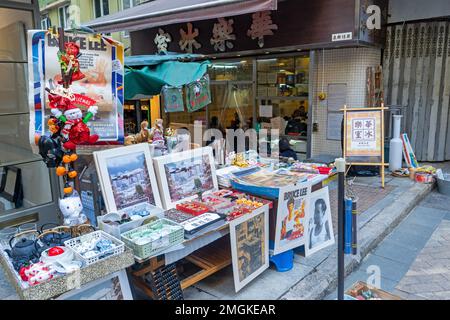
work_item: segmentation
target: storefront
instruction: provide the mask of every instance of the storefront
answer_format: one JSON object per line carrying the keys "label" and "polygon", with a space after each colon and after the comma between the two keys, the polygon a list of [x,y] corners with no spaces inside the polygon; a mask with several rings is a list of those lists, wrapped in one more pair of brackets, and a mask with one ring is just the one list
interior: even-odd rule
{"label": "storefront", "polygon": [[37,1],[26,0],[16,1],[0,2],[0,95],[0,144],[1,148],[0,159],[0,229],[7,226],[38,222],[42,224],[49,222],[54,222],[58,219],[57,214],[58,184],[53,173],[47,169],[40,156],[33,153],[30,146],[28,132],[30,117],[27,92],[28,84],[28,74],[26,30],[33,29],[39,24],[39,13]]}
{"label": "storefront", "polygon": [[[191,113],[165,114],[165,124],[190,128],[196,120],[209,128],[211,121],[216,125],[216,117],[221,128],[278,128],[281,136],[287,135],[297,154],[300,159],[325,154],[336,156],[341,154],[340,145],[340,123],[343,115],[338,113],[342,105],[359,106],[367,105],[366,92],[367,68],[380,65],[382,48],[384,43],[387,1],[373,1],[365,2],[350,0],[328,1],[278,1],[277,9],[261,15],[251,13],[210,20],[190,20],[190,24],[182,23],[167,25],[163,22],[155,23],[150,18],[144,21],[129,14],[120,22],[130,31],[133,53],[137,55],[156,54],[160,51],[157,41],[147,41],[160,34],[170,35],[165,44],[168,52],[182,52],[190,49],[194,53],[203,54],[213,62],[209,72],[211,80],[212,102],[207,108]],[[92,21],[89,25],[99,30],[109,31],[120,26],[114,23],[115,15],[110,20],[100,19]],[[383,27],[379,29],[368,28],[368,20],[373,18],[375,12]],[[186,32],[191,34],[185,46],[179,46],[184,40]],[[370,10],[370,5],[378,6],[380,12]]]}

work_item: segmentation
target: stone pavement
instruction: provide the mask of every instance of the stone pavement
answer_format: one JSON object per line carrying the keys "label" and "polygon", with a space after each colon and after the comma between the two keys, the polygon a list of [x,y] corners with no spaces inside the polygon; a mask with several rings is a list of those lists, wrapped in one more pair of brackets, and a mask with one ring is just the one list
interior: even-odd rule
{"label": "stone pavement", "polygon": [[[345,289],[351,287],[356,281],[362,281],[373,284],[378,270],[381,277],[380,288],[404,299],[450,299],[450,198],[442,195],[434,191],[425,198],[397,228],[370,254],[364,260],[358,269],[351,273],[345,280]],[[336,299],[336,291],[325,298],[327,299]]]}

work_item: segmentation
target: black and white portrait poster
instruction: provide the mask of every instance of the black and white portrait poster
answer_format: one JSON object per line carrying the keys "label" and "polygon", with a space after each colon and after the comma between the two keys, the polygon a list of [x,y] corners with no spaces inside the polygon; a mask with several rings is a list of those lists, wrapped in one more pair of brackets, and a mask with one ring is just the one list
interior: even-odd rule
{"label": "black and white portrait poster", "polygon": [[307,224],[307,234],[305,248],[305,256],[310,255],[324,248],[334,244],[334,238],[330,204],[328,187],[326,187],[312,193],[311,192]]}

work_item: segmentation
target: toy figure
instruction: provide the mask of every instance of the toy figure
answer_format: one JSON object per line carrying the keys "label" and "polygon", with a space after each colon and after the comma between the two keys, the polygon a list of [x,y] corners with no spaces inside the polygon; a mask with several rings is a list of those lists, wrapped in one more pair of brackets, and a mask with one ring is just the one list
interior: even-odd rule
{"label": "toy figure", "polygon": [[68,42],[64,44],[64,52],[58,52],[58,57],[63,77],[58,83],[63,84],[67,78],[65,78],[70,76],[67,81],[69,85],[74,81],[82,80],[85,76],[80,70],[78,58],[80,55],[80,51],[79,47],[76,43],[72,42]]}
{"label": "toy figure", "polygon": [[135,139],[136,143],[140,143],[147,142],[150,140],[150,135],[148,129],[148,121],[145,120],[141,122],[141,129],[139,133],[135,135]]}
{"label": "toy figure", "polygon": [[164,143],[163,131],[164,133],[163,124],[163,120],[161,119],[156,119],[153,127],[151,128],[150,133],[150,138],[153,143],[159,141],[163,141]]}
{"label": "toy figure", "polygon": [[98,135],[91,135],[88,127],[86,124],[98,111],[98,106],[90,106],[87,113],[84,118],[81,110],[73,104],[66,105],[64,113],[58,108],[52,108],[51,111],[54,116],[65,124],[61,131],[64,140],[63,147],[67,149],[74,150],[76,149],[76,145],[85,144],[83,143],[93,144],[98,141]]}
{"label": "toy figure", "polygon": [[67,196],[59,200],[59,207],[64,217],[64,225],[69,226],[73,226],[85,223],[87,221],[87,217],[81,213],[83,208],[80,197],[79,198],[78,193],[74,192],[71,196]]}

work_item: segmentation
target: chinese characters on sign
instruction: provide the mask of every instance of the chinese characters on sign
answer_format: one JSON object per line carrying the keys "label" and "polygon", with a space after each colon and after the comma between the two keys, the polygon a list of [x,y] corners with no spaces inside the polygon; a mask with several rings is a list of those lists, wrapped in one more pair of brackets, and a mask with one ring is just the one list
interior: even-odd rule
{"label": "chinese characters on sign", "polygon": [[192,23],[187,23],[187,33],[184,29],[180,29],[181,40],[179,41],[180,49],[189,53],[193,53],[193,48],[197,49],[201,48],[201,45],[195,38],[199,36],[199,31],[196,27],[193,31],[193,27]]}
{"label": "chinese characters on sign", "polygon": [[[234,41],[237,40],[237,36],[234,32],[234,19],[218,18],[217,22],[213,24],[212,33],[212,37],[208,40],[216,52],[224,52],[228,49],[233,49],[235,46]],[[257,39],[258,47],[264,48],[264,40],[266,36],[274,35],[274,30],[278,30],[278,25],[273,23],[271,15],[271,11],[265,11],[252,14],[252,23],[245,34],[253,40]],[[202,47],[200,40],[200,30],[196,28],[189,21],[185,30],[182,26],[179,30],[180,36],[178,43],[181,51],[192,53]],[[174,40],[169,33],[159,28],[154,40],[158,53],[166,53],[170,44]]]}
{"label": "chinese characters on sign", "polygon": [[258,44],[260,48],[264,47],[264,36],[274,35],[273,30],[277,30],[278,26],[272,22],[271,15],[271,11],[265,11],[263,12],[254,13],[252,16],[253,21],[251,26],[247,33],[247,35],[253,39],[258,39]]}
{"label": "chinese characters on sign", "polygon": [[154,42],[156,44],[158,51],[158,53],[162,53],[162,52],[166,53],[168,50],[168,46],[172,39],[169,33],[166,33],[163,29],[159,28],[158,32],[155,37]]}
{"label": "chinese characters on sign", "polygon": [[213,36],[210,41],[213,46],[215,51],[219,51],[224,52],[226,48],[232,49],[234,46],[230,40],[236,40],[236,36],[233,33],[233,23],[234,23],[233,19],[227,20],[223,18],[219,18],[218,23],[214,24],[213,31]]}
{"label": "chinese characters on sign", "polygon": [[380,111],[362,111],[356,112],[347,111],[346,122],[346,157],[381,157],[381,116]]}

